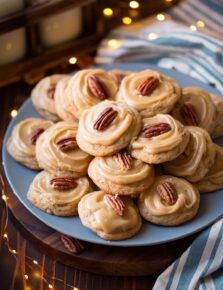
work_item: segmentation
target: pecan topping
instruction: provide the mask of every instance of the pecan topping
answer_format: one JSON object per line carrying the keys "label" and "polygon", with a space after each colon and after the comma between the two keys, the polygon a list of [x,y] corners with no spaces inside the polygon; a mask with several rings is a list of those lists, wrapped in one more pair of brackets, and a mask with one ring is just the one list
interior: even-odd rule
{"label": "pecan topping", "polygon": [[79,240],[69,237],[65,235],[61,235],[61,240],[66,249],[70,252],[73,253],[77,254],[83,251],[84,250],[84,246],[81,244]]}
{"label": "pecan topping", "polygon": [[114,158],[118,165],[122,170],[127,170],[131,169],[132,162],[132,158],[131,155],[130,155],[125,151],[121,151],[123,152],[119,152],[115,154],[114,153]]}
{"label": "pecan topping", "polygon": [[104,109],[97,119],[96,120],[93,127],[97,130],[100,131],[101,131],[107,128],[111,124],[118,114],[119,113],[112,108],[113,107],[109,107],[105,109]]}
{"label": "pecan topping", "polygon": [[160,197],[166,204],[171,205],[175,204],[177,200],[177,194],[176,189],[172,183],[168,182],[164,182],[160,184],[159,184],[157,188],[157,193]]}
{"label": "pecan topping", "polygon": [[196,109],[192,104],[188,103],[186,105],[186,103],[180,108],[180,112],[187,125],[198,126],[198,116],[196,110]]}
{"label": "pecan topping", "polygon": [[89,87],[92,94],[96,97],[101,100],[108,98],[108,95],[106,89],[104,85],[100,79],[94,75],[90,75],[89,77],[88,75],[87,82]]}
{"label": "pecan topping", "polygon": [[31,137],[30,135],[31,143],[32,145],[36,145],[36,142],[39,137],[45,130],[42,128],[37,128],[36,130],[32,132]]}
{"label": "pecan topping", "polygon": [[54,96],[56,88],[56,84],[52,83],[47,91],[47,94],[50,99],[54,99]]}
{"label": "pecan topping", "polygon": [[120,85],[122,81],[125,76],[125,74],[119,73],[115,73],[116,83],[117,81],[118,85]]}
{"label": "pecan topping", "polygon": [[149,138],[161,135],[171,130],[171,128],[169,124],[167,123],[156,123],[158,124],[146,125],[144,126],[142,131],[144,136],[144,137]]}
{"label": "pecan topping", "polygon": [[118,214],[121,216],[123,215],[125,207],[125,205],[123,201],[118,195],[106,194],[105,196],[106,200],[111,208]]}
{"label": "pecan topping", "polygon": [[73,150],[78,147],[76,140],[76,137],[67,137],[69,138],[64,138],[56,142],[56,144],[61,151],[65,152]]}
{"label": "pecan topping", "polygon": [[152,77],[147,77],[142,80],[139,84],[136,89],[138,93],[139,94],[143,96],[147,96],[149,95],[156,89],[159,84],[159,79],[155,77],[151,76]]}
{"label": "pecan topping", "polygon": [[65,177],[56,177],[50,180],[50,184],[52,185],[53,189],[55,189],[59,191],[67,190],[75,188],[77,184],[74,179],[75,178]]}

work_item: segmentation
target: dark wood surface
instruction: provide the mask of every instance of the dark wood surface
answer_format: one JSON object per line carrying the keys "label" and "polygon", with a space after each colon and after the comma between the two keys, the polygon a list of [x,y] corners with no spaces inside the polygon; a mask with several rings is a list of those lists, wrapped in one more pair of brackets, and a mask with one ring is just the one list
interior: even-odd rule
{"label": "dark wood surface", "polygon": [[[11,194],[9,204],[12,202],[11,207],[18,209],[15,217],[11,212],[6,231],[4,228],[6,217],[6,211],[3,200],[0,201],[0,216],[1,220],[0,237],[0,281],[4,281],[1,289],[49,289],[48,284],[52,284],[55,289],[72,289],[75,287],[82,290],[110,290],[151,289],[157,276],[171,261],[182,253],[193,240],[194,236],[172,243],[149,248],[144,248],[140,254],[136,252],[130,252],[126,267],[130,267],[138,268],[137,259],[139,254],[141,260],[150,268],[149,273],[152,274],[142,277],[125,277],[98,275],[76,269],[85,267],[80,257],[86,257],[91,259],[91,272],[101,272],[105,265],[103,267],[103,259],[106,260],[110,255],[111,249],[104,249],[104,256],[98,256],[93,251],[99,247],[86,243],[84,244],[85,250],[73,259],[60,242],[59,238],[59,234],[39,222],[26,211]],[[21,82],[0,90],[0,140],[1,144],[5,130],[10,119],[10,111],[19,107],[29,95],[31,88]],[[16,249],[17,253],[15,256],[9,252],[3,237],[4,232],[8,233],[10,247]],[[123,249],[117,249],[117,257],[124,257],[124,252],[129,250]],[[114,273],[119,269],[112,265]],[[33,260],[38,261],[38,266],[32,263]],[[70,267],[71,264],[76,265],[76,268]],[[123,263],[123,260],[116,258]],[[28,279],[24,278],[28,274]],[[105,273],[106,269],[102,271]]]}

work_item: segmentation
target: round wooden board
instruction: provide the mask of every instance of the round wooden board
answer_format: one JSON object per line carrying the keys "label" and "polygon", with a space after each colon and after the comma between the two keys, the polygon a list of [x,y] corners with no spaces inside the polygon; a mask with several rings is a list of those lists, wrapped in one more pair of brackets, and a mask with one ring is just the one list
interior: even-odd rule
{"label": "round wooden board", "polygon": [[[61,234],[45,225],[30,213],[19,201],[13,193],[4,176],[3,176],[5,191],[8,197],[8,204],[16,224],[21,230],[27,239],[31,239],[37,246],[42,248],[45,253],[52,256],[61,262],[67,265],[72,266],[78,269],[90,272],[104,275],[129,276],[158,275],[186,249],[194,239],[195,235],[176,241],[160,245],[144,247],[112,247],[93,244],[81,241],[81,243],[84,247],[84,250],[78,254],[71,253],[64,245],[61,240]],[[3,173],[3,169],[1,166],[1,173]]]}

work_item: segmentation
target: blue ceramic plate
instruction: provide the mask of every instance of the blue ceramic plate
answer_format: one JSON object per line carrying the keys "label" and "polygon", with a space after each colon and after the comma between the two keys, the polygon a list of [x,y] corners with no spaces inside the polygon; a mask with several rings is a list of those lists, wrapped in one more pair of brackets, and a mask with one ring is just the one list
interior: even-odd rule
{"label": "blue ceramic plate", "polygon": [[[37,172],[29,169],[19,164],[10,157],[6,150],[6,142],[15,124],[29,117],[40,117],[38,115],[32,106],[30,98],[23,105],[20,109],[17,116],[10,123],[6,132],[3,143],[3,162],[6,175],[9,182],[15,194],[25,207],[40,220],[44,223],[58,231],[76,238],[94,243],[115,246],[143,246],[163,243],[182,238],[206,227],[223,215],[223,208],[222,204],[223,190],[221,190],[208,194],[202,194],[200,210],[196,218],[188,223],[175,227],[163,227],[144,222],[140,231],[136,236],[124,241],[106,241],[102,239],[88,229],[82,226],[80,219],[77,217],[59,217],[47,214],[32,205],[26,198],[26,193],[30,184]],[[149,68],[157,70],[176,79],[182,87],[191,86],[195,86],[203,88],[209,91],[209,92],[219,94],[216,90],[201,82],[176,71],[164,69],[149,65],[140,63],[132,63],[128,64],[117,64],[102,67],[105,69],[112,69],[116,68],[126,70],[138,71]],[[223,137],[215,141],[223,147]]]}

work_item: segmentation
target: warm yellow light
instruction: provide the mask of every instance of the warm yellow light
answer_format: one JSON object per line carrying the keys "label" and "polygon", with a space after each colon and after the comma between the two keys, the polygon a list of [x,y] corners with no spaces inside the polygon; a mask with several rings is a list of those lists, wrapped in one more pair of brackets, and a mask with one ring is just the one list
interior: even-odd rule
{"label": "warm yellow light", "polygon": [[113,10],[110,8],[106,8],[103,10],[103,14],[106,16],[112,16],[113,14]]}
{"label": "warm yellow light", "polygon": [[174,0],[165,0],[165,2],[172,2]]}
{"label": "warm yellow light", "polygon": [[164,21],[165,19],[165,15],[161,14],[157,14],[156,18],[157,18],[158,21]]}
{"label": "warm yellow light", "polygon": [[13,249],[12,252],[14,254],[18,253],[16,251],[16,250]]}
{"label": "warm yellow light", "polygon": [[130,1],[129,4],[130,7],[134,9],[137,9],[139,7],[139,3],[136,1]]}
{"label": "warm yellow light", "polygon": [[79,290],[79,288],[75,287],[74,286],[73,290]]}
{"label": "warm yellow light", "polygon": [[132,23],[132,19],[129,17],[123,17],[122,20],[123,23],[127,25],[131,24]]}
{"label": "warm yellow light", "polygon": [[148,39],[153,40],[157,39],[158,38],[158,34],[154,33],[149,33],[148,38]]}
{"label": "warm yellow light", "polygon": [[195,25],[191,25],[190,27],[191,31],[196,31],[197,29]]}
{"label": "warm yellow light", "polygon": [[24,275],[24,276],[26,280],[29,278],[27,274]]}
{"label": "warm yellow light", "polygon": [[17,110],[13,109],[10,114],[12,118],[16,117],[18,113]]}
{"label": "warm yellow light", "polygon": [[76,64],[77,62],[77,58],[76,57],[72,57],[69,59],[69,63],[72,64]]}
{"label": "warm yellow light", "polygon": [[53,289],[53,285],[52,284],[48,284],[48,288]]}
{"label": "warm yellow light", "polygon": [[39,263],[35,260],[33,260],[33,263],[37,265]]}
{"label": "warm yellow light", "polygon": [[7,196],[4,194],[3,193],[2,198],[5,202],[7,200]]}
{"label": "warm yellow light", "polygon": [[205,23],[201,20],[198,20],[196,23],[197,26],[202,28],[205,27]]}
{"label": "warm yellow light", "polygon": [[120,41],[115,39],[112,39],[108,41],[108,46],[110,46],[112,48],[116,48],[120,47]]}
{"label": "warm yellow light", "polygon": [[6,240],[8,237],[7,232],[6,234],[5,232],[3,236]]}

